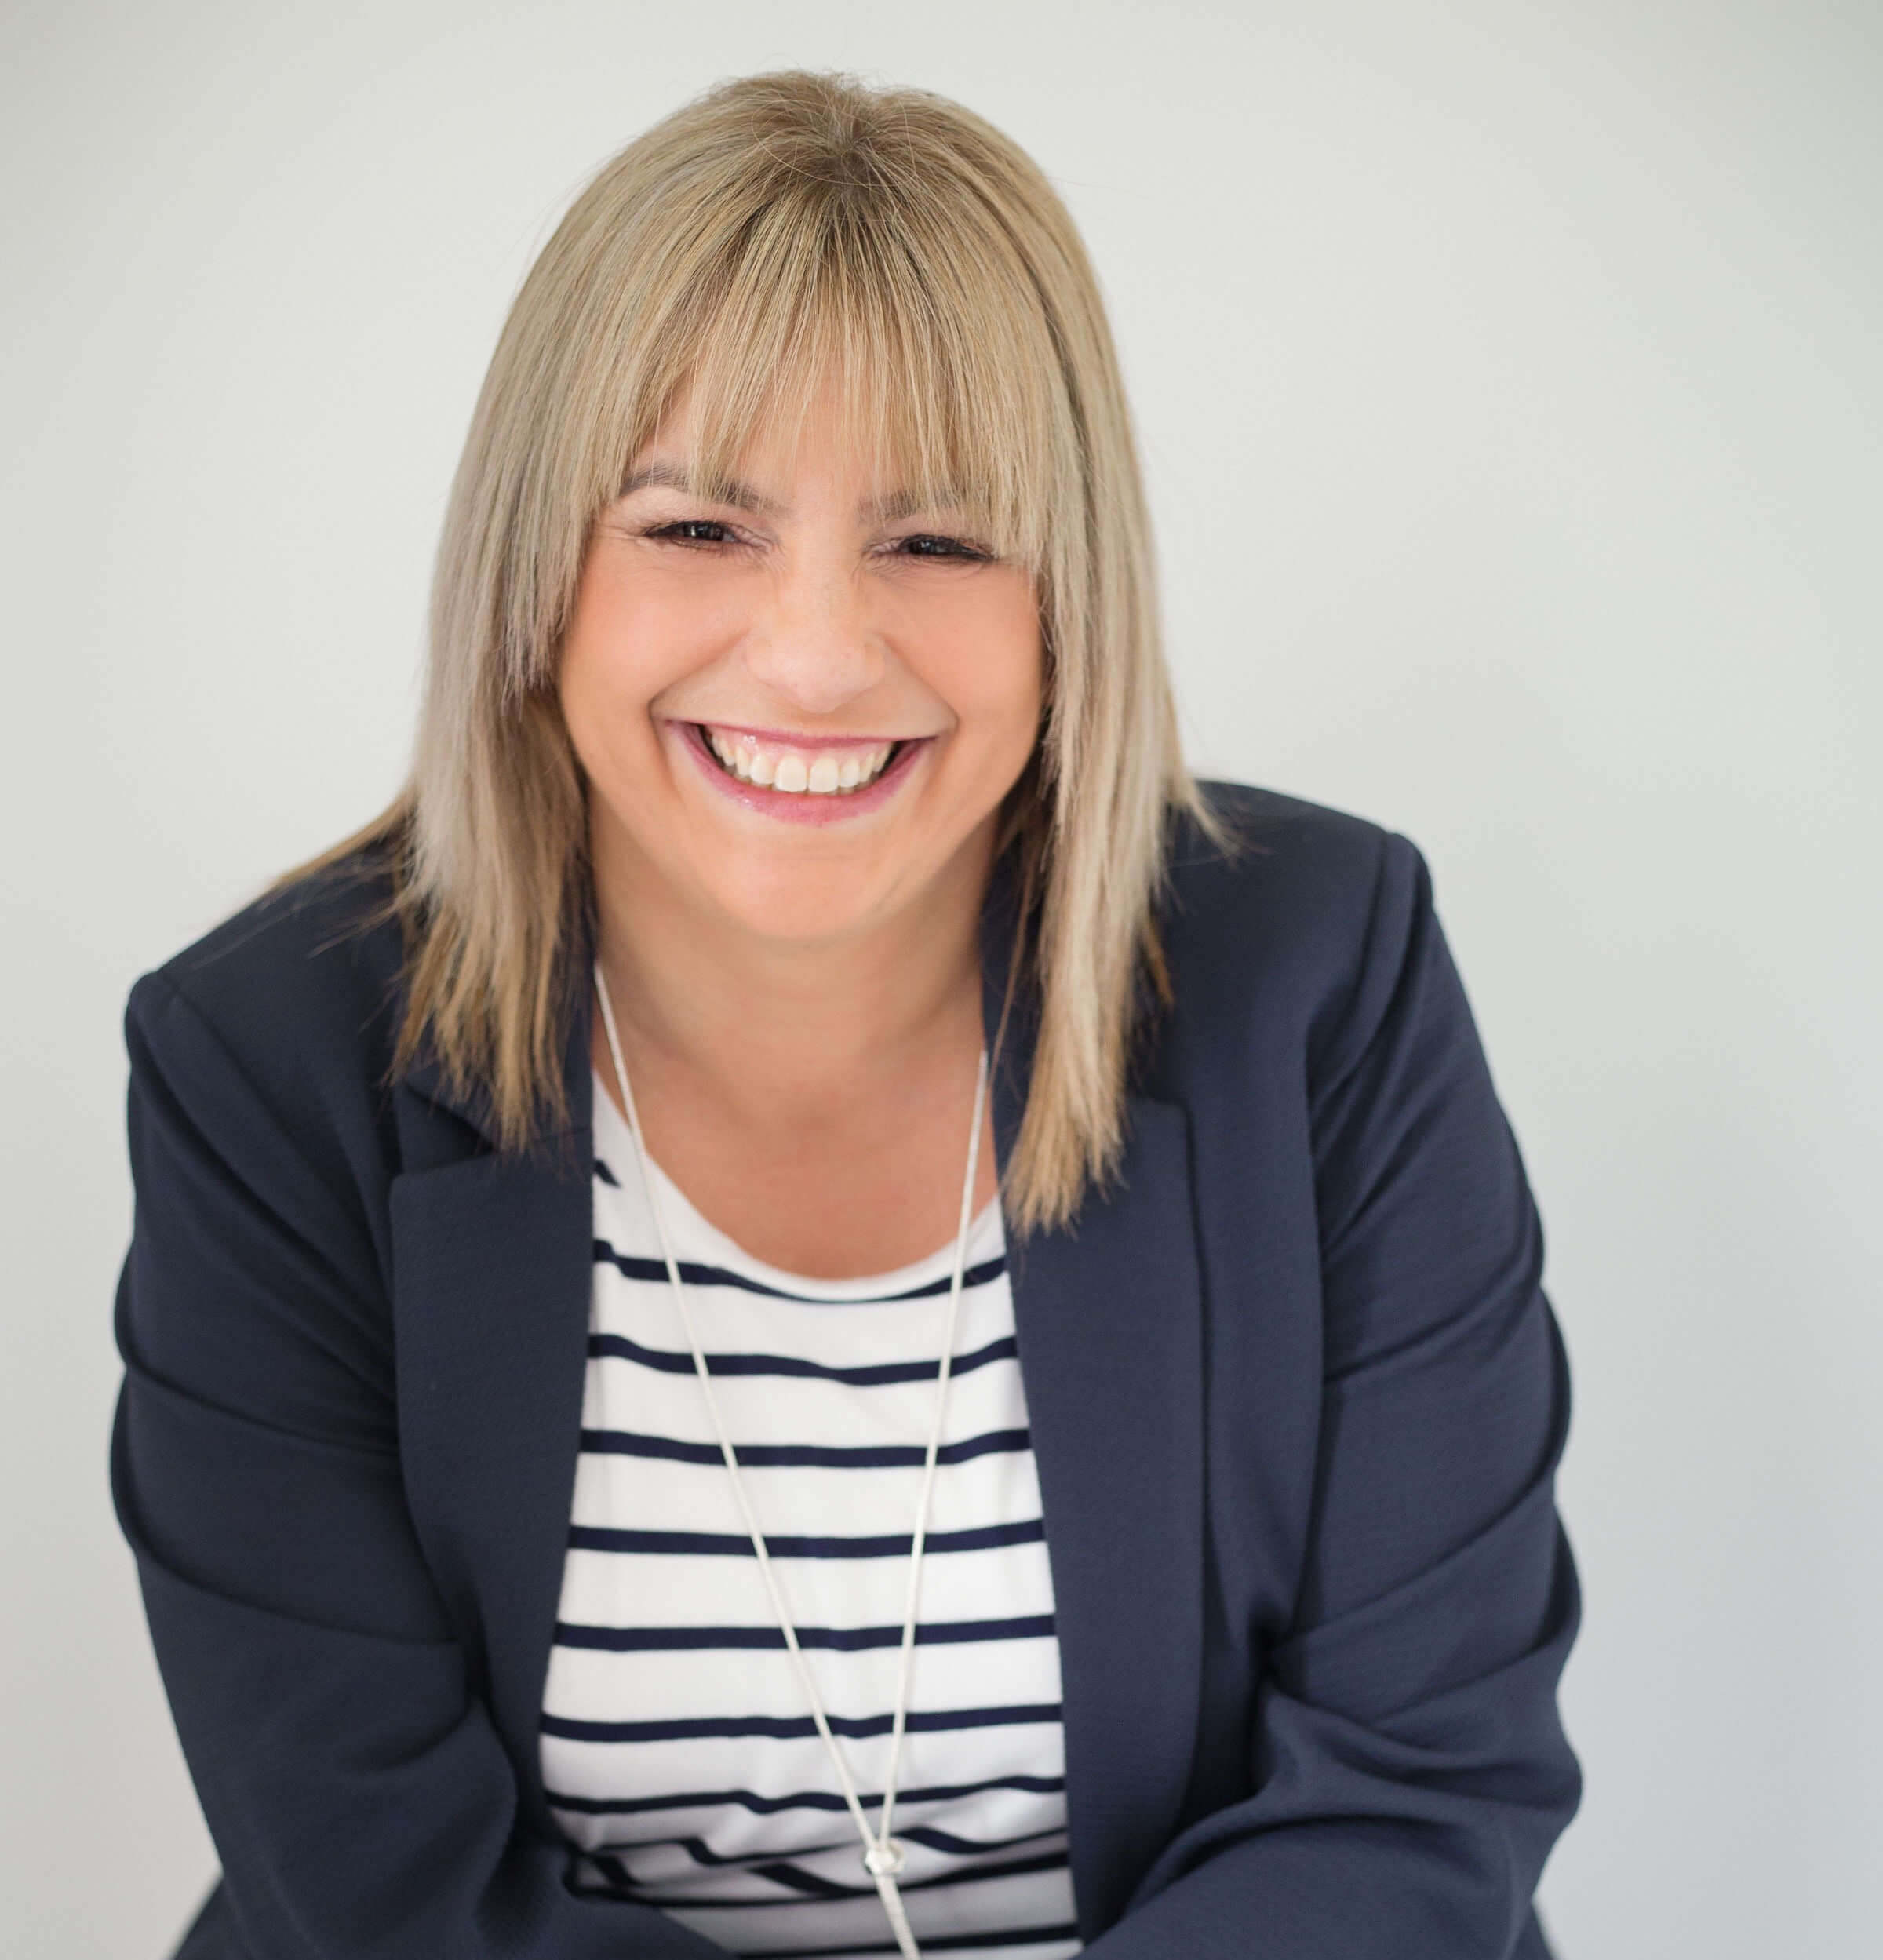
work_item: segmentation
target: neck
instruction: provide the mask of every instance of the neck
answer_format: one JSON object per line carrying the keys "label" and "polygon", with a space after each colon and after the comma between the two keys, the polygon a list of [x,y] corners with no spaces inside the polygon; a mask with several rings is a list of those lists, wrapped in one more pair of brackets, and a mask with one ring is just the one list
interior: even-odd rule
{"label": "neck", "polygon": [[981,1030],[980,916],[992,858],[992,822],[958,854],[916,905],[837,938],[803,941],[754,934],[735,921],[691,905],[643,858],[599,834],[594,840],[599,952],[624,1045],[637,1077],[644,1066],[670,1081],[697,1083],[759,1129],[836,1095],[861,1096],[937,1049],[978,1046]]}

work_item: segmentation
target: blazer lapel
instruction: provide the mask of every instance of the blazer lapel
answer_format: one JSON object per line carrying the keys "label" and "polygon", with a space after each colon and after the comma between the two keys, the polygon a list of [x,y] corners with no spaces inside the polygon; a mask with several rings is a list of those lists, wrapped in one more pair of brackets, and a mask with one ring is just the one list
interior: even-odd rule
{"label": "blazer lapel", "polygon": [[[1135,1095],[1127,1102],[1127,1141],[1119,1182],[1109,1198],[1090,1193],[1069,1230],[1038,1234],[1013,1248],[1008,1260],[1021,1359],[1043,1501],[1061,1654],[1071,1855],[1080,1936],[1089,1942],[1120,1915],[1138,1878],[1174,1834],[1189,1772],[1199,1710],[1204,1561],[1201,1284],[1193,1227],[1187,1118],[1179,1106]],[[1017,1004],[994,1078],[995,1133],[1003,1167],[1018,1135],[1037,1029],[1036,1009]],[[1011,882],[998,873],[983,923],[983,1020],[992,1052],[1017,922]]]}
{"label": "blazer lapel", "polygon": [[592,1264],[592,1136],[588,1009],[572,1011],[564,1063],[570,1124],[518,1153],[492,1149],[482,1098],[451,1092],[433,1062],[422,1060],[405,1079],[421,1106],[407,1113],[428,1130],[426,1167],[395,1177],[391,1195],[395,1282],[395,1332],[402,1460],[413,1520],[455,1622],[472,1645],[467,1658],[488,1695],[497,1726],[516,1772],[524,1814],[545,1837],[556,1833],[542,1786],[537,1745],[541,1696],[558,1606],[579,1446]]}

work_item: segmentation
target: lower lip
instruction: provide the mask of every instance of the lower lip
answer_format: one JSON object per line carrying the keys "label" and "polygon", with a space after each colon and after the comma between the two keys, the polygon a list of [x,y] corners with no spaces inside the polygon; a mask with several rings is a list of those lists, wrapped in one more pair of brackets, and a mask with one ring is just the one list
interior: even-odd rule
{"label": "lower lip", "polygon": [[697,723],[679,723],[683,741],[712,785],[731,800],[768,817],[792,823],[820,826],[857,819],[885,806],[898,792],[934,738],[923,738],[904,741],[886,768],[866,786],[847,792],[820,793],[781,792],[741,780],[723,768],[708,747]]}

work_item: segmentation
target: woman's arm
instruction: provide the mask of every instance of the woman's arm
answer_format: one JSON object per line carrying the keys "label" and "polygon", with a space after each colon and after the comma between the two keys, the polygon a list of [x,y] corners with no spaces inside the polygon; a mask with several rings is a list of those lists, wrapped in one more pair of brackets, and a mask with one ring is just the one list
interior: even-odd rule
{"label": "woman's arm", "polygon": [[1580,1616],[1577,1578],[1552,1496],[1570,1409],[1565,1354],[1540,1281],[1541,1227],[1413,846],[1388,836],[1358,979],[1309,1058],[1325,1332],[1321,1435],[1311,1538],[1292,1627],[1269,1655],[1251,1737],[1252,1797],[1196,1823],[1166,1849],[1120,1922],[1087,1950],[1105,1959],[1491,1960],[1539,1951],[1529,1933],[1532,1895],[1548,1852],[1578,1806],[1581,1775],[1558,1721],[1555,1687]]}
{"label": "woman's arm", "polygon": [[646,1907],[578,1898],[562,1885],[565,1849],[519,1830],[515,1778],[425,1567],[402,1496],[392,1386],[391,1310],[374,1232],[356,1191],[314,1168],[290,1113],[269,1106],[202,1015],[161,974],[139,982],[126,1013],[136,1224],[117,1299],[117,1337],[126,1371],[111,1440],[111,1488],[120,1525],[135,1552],[152,1639],[187,1759],[219,1855],[243,1953],[264,1960],[696,1960],[719,1950]]}

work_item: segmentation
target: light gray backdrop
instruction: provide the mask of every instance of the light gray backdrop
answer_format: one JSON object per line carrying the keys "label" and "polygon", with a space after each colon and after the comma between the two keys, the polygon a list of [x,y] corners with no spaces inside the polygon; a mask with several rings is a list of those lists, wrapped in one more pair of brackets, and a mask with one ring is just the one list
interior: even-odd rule
{"label": "light gray backdrop", "polygon": [[423,594],[443,494],[494,335],[523,268],[583,176],[621,142],[714,78],[775,65],[841,66],[955,94],[1029,145],[1070,200],[1106,284],[1136,401],[1166,567],[1171,652],[1199,763],[1380,818],[1420,842],[1541,1199],[1578,1401],[1561,1493],[1586,1583],[1586,1625],[1564,1694],[1588,1791],[1542,1891],[1563,1960],[1840,1960],[1877,1948],[1879,1711],[1879,19],[1874,4],[1073,4],[381,1],[369,5],[11,3],[0,26],[0,461],[5,648],[5,1359],[0,1368],[6,1782],[0,1801],[1,1947],[42,1960],[156,1960],[213,1871],[106,1498],[111,1291],[128,1223],[118,1012],[132,978],[389,796],[410,730]]}

